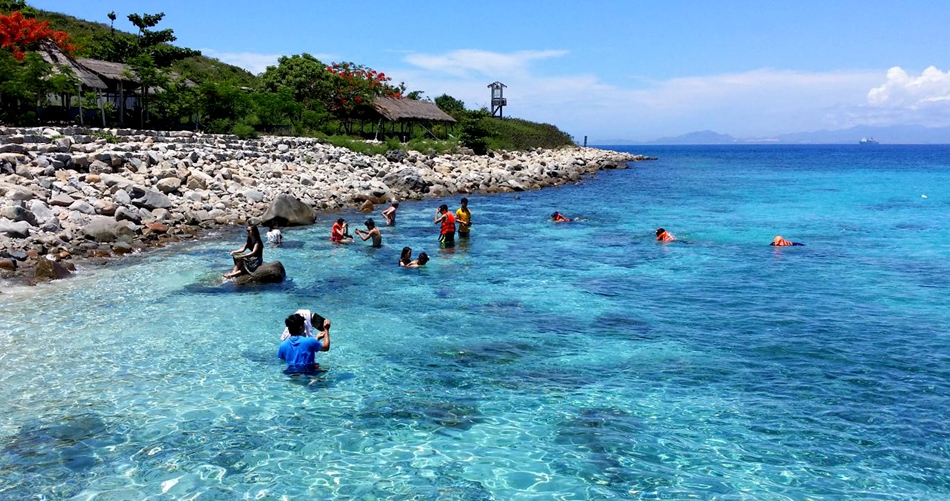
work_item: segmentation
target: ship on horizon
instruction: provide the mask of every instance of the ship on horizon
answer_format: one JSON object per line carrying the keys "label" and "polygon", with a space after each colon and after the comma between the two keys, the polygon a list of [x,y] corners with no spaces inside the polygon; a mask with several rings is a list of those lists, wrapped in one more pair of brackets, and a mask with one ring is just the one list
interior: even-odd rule
{"label": "ship on horizon", "polygon": [[877,140],[876,140],[872,137],[862,137],[864,138],[860,139],[859,144],[865,145],[868,144],[879,144]]}

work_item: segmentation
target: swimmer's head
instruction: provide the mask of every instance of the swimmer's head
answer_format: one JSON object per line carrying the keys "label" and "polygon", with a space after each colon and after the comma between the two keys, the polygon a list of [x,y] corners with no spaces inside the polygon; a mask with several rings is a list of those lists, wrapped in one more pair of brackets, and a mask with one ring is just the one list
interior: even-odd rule
{"label": "swimmer's head", "polygon": [[340,217],[337,221],[338,224],[343,224],[345,223],[345,219],[341,218]]}
{"label": "swimmer's head", "polygon": [[365,223],[366,227],[371,230],[374,228],[375,228],[375,223],[372,218],[370,218],[365,221]]}
{"label": "swimmer's head", "polygon": [[442,212],[446,212],[448,211],[448,207],[446,204],[442,204],[441,206],[440,204],[439,211]]}
{"label": "swimmer's head", "polygon": [[292,314],[285,319],[285,325],[292,336],[299,336],[303,334],[304,330],[305,318],[298,314]]}
{"label": "swimmer's head", "polygon": [[666,232],[666,230],[665,229],[661,227],[656,230],[656,236],[660,236],[662,234]]}
{"label": "swimmer's head", "polygon": [[420,252],[420,253],[417,260],[419,265],[423,265],[428,262],[429,258],[427,254],[424,252]]}

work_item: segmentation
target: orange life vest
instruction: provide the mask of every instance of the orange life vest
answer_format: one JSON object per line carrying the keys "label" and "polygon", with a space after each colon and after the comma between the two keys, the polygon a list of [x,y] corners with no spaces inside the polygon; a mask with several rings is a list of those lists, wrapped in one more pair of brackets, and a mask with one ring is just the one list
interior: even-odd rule
{"label": "orange life vest", "polygon": [[454,215],[450,212],[444,212],[445,217],[441,225],[441,234],[446,234],[455,233],[455,219]]}

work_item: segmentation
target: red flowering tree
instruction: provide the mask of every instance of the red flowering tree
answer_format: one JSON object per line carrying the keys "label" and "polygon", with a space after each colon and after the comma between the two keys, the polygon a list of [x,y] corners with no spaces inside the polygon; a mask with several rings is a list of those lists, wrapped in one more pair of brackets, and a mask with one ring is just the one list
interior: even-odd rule
{"label": "red flowering tree", "polygon": [[0,15],[0,48],[12,51],[13,57],[18,61],[23,61],[26,51],[35,50],[40,41],[48,39],[54,42],[66,53],[71,53],[76,50],[75,46],[69,43],[70,36],[66,33],[49,28],[49,21],[25,18],[19,10],[6,15]]}
{"label": "red flowering tree", "polygon": [[331,74],[332,89],[327,106],[328,110],[336,115],[347,133],[351,133],[353,119],[366,115],[372,107],[373,100],[377,97],[386,97],[401,98],[404,86],[394,86],[390,84],[391,78],[368,67],[350,62],[333,63],[325,69]]}

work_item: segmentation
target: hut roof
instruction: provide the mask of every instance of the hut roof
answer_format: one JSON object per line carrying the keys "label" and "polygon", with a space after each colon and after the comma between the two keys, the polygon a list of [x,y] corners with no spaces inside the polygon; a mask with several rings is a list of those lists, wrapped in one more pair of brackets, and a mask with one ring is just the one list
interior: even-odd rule
{"label": "hut roof", "polygon": [[101,77],[108,79],[133,83],[137,83],[129,73],[127,64],[119,63],[86,58],[77,60],[80,64]]}
{"label": "hut roof", "polygon": [[54,43],[45,40],[40,43],[39,55],[48,63],[54,65],[54,67],[62,65],[71,69],[74,74],[78,77],[84,86],[97,89],[106,89],[107,85],[94,72],[90,71],[76,60],[66,54]]}
{"label": "hut roof", "polygon": [[407,99],[398,99],[386,97],[379,97],[374,100],[374,108],[385,118],[390,121],[407,120],[425,120],[456,123],[455,119],[440,109],[432,102]]}

